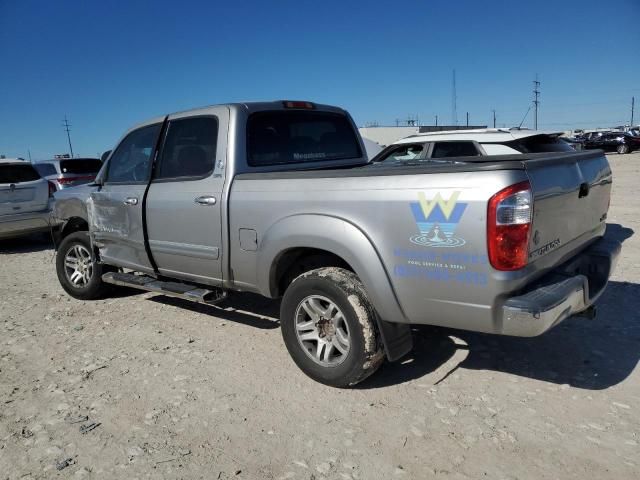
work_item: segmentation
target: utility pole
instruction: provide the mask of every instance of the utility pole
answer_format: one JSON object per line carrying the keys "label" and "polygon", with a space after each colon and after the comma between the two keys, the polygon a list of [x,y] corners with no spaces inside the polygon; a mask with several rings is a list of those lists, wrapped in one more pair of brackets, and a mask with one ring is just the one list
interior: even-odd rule
{"label": "utility pole", "polygon": [[540,102],[539,100],[540,90],[540,81],[538,81],[538,74],[536,74],[536,78],[533,83],[534,83],[534,91],[533,89],[534,98],[533,103],[535,108],[534,111],[534,130],[537,130],[538,126],[538,110]]}
{"label": "utility pole", "polygon": [[466,125],[468,128],[469,124],[469,112],[466,112]]}
{"label": "utility pole", "polygon": [[65,116],[63,126],[67,134],[70,151],[71,157],[72,158],[74,157],[71,140],[70,137],[70,129],[69,127],[71,126],[68,122],[66,115]]}
{"label": "utility pole", "polygon": [[438,126],[438,116],[436,113],[435,118],[435,126]]}
{"label": "utility pole", "polygon": [[452,83],[452,125],[457,126],[457,103],[456,80],[456,76],[455,69],[453,70]]}
{"label": "utility pole", "polygon": [[496,128],[496,110],[494,109],[492,110],[493,114],[493,128]]}
{"label": "utility pole", "polygon": [[630,128],[633,128],[634,124],[634,114],[635,98],[636,97],[632,96],[631,109],[631,113]]}

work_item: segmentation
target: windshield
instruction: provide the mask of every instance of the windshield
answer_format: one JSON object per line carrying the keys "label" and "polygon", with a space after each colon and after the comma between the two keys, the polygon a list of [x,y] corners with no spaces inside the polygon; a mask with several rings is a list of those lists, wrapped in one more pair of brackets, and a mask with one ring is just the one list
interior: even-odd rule
{"label": "windshield", "polygon": [[362,157],[359,142],[351,123],[345,115],[327,112],[305,111],[268,111],[251,114],[247,126],[247,156],[250,167],[317,162],[323,162]]}
{"label": "windshield", "polygon": [[57,172],[54,165],[50,163],[40,163],[36,164],[33,164],[33,166],[42,177],[57,175]]}

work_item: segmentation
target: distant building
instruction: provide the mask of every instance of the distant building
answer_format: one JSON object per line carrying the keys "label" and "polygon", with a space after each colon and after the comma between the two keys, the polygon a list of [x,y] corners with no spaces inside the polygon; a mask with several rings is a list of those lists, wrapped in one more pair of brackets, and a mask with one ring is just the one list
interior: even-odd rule
{"label": "distant building", "polygon": [[422,126],[375,126],[359,128],[361,136],[365,138],[373,141],[383,147],[387,146],[405,137],[419,133],[457,130],[480,129],[487,128],[486,125],[455,126],[447,125],[426,125]]}

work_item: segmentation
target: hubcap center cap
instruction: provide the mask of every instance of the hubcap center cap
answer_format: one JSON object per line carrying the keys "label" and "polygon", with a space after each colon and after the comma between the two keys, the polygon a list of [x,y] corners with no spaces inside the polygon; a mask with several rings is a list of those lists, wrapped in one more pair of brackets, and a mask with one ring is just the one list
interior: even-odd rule
{"label": "hubcap center cap", "polygon": [[319,320],[316,324],[316,326],[318,329],[318,334],[320,338],[330,341],[336,332],[336,327],[331,319],[327,319],[321,316]]}

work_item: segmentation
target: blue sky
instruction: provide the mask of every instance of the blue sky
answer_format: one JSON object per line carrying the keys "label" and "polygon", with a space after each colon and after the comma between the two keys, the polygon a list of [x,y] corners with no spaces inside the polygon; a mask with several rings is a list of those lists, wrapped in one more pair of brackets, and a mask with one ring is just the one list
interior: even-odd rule
{"label": "blue sky", "polygon": [[[94,155],[112,147],[127,128],[150,117],[197,106],[243,100],[303,99],[339,105],[350,111],[357,123],[395,124],[395,119],[417,114],[423,123],[431,123],[437,113],[440,123],[451,122],[451,70],[456,68],[458,121],[462,123],[468,110],[472,124],[490,124],[492,108],[497,110],[498,126],[519,124],[532,100],[532,81],[538,72],[542,90],[539,127],[553,129],[618,125],[629,121],[631,95],[637,96],[636,119],[640,119],[640,0],[617,0],[609,5],[601,0],[475,1],[467,0],[361,1],[334,0],[210,1],[66,1],[0,0],[0,155],[42,158],[69,151],[61,122],[66,113],[71,123],[75,154]],[[533,117],[530,113],[524,125],[531,126]]]}

